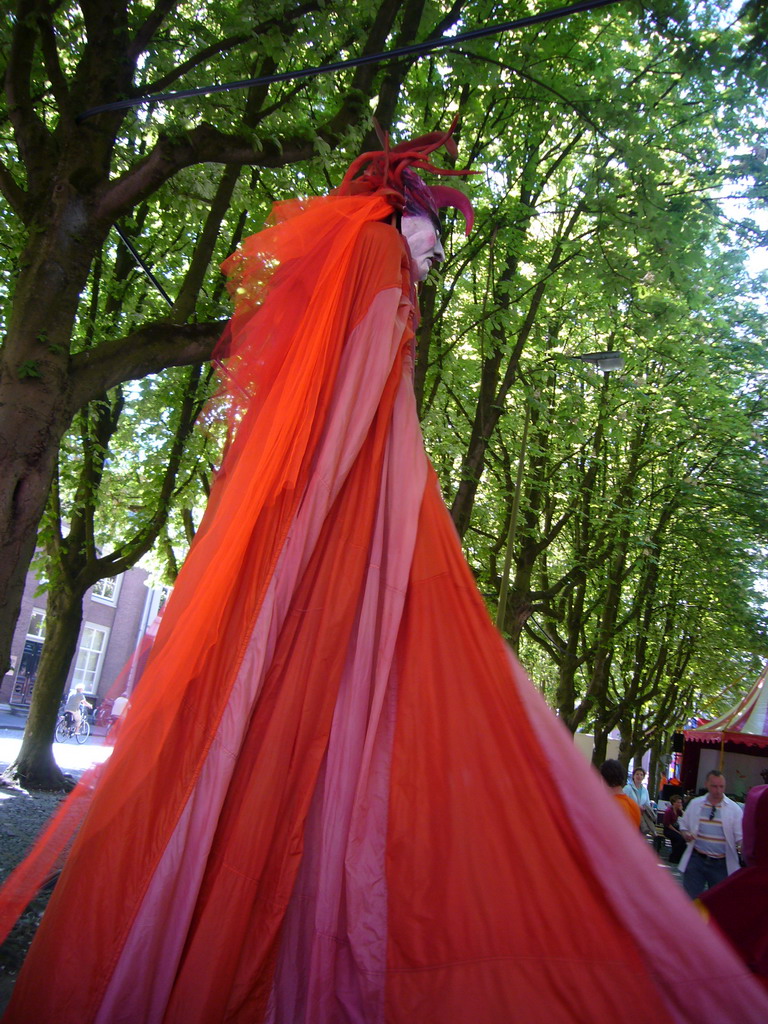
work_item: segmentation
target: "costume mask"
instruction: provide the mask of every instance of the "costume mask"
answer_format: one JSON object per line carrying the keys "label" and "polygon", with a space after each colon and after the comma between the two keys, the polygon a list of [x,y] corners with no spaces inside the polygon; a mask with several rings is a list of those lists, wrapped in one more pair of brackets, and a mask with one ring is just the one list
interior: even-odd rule
{"label": "costume mask", "polygon": [[411,256],[413,280],[417,282],[423,281],[427,276],[432,266],[437,263],[443,262],[445,255],[438,231],[431,218],[422,214],[412,216],[403,216],[401,224],[401,231],[408,244]]}

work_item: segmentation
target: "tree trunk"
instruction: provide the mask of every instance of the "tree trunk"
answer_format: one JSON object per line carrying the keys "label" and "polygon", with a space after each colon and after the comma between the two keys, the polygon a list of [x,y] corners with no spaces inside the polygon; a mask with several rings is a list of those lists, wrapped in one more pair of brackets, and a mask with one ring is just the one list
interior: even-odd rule
{"label": "tree trunk", "polygon": [[34,698],[30,709],[19,755],[2,776],[6,783],[19,784],[28,789],[60,790],[72,788],[72,783],[61,771],[54,758],[52,746],[59,705],[76,647],[82,620],[82,603],[84,591],[59,586],[48,594],[46,638],[34,687]]}
{"label": "tree trunk", "polygon": [[597,768],[606,760],[607,754],[608,733],[604,730],[596,726],[594,732],[594,741],[592,762]]}
{"label": "tree trunk", "polygon": [[70,346],[80,295],[86,284],[91,263],[103,244],[107,227],[94,224],[93,202],[79,193],[68,183],[54,178],[30,225],[29,240],[21,255],[7,332],[0,357],[0,465],[4,466],[0,486],[0,669],[5,670],[9,662],[9,648],[19,610],[27,569],[34,551],[37,528],[45,506],[61,439],[74,414],[69,361]]}
{"label": "tree trunk", "polygon": [[[580,663],[580,634],[584,610],[586,582],[583,577],[577,584],[568,600],[566,619],[565,644],[557,659],[558,669],[558,682],[556,694],[556,710],[571,732],[576,732],[579,722],[575,718],[578,686],[576,676]],[[549,626],[554,630],[557,624],[550,620]]]}
{"label": "tree trunk", "polygon": [[622,718],[619,723],[618,727],[620,731],[621,737],[619,748],[619,759],[627,769],[633,754],[633,731],[631,719]]}
{"label": "tree trunk", "polygon": [[660,748],[658,740],[654,740],[650,749],[650,755],[647,784],[650,797],[653,801],[657,798],[659,786],[659,760]]}
{"label": "tree trunk", "polygon": [[46,504],[61,439],[71,419],[69,412],[61,409],[61,401],[50,402],[50,389],[41,381],[29,380],[23,388],[17,383],[5,388],[5,381],[0,382],[0,463],[5,468],[0,483],[0,628],[0,668],[6,668],[9,662],[9,647],[18,615],[27,572],[34,551],[38,526]]}
{"label": "tree trunk", "polygon": [[[365,99],[376,94],[377,65],[362,65],[355,74],[353,89],[341,97],[336,110],[322,129],[253,146],[242,134],[228,135],[205,123],[185,132],[160,135],[151,151],[132,162],[119,177],[111,177],[114,147],[126,115],[119,111],[79,123],[75,115],[89,107],[137,92],[134,77],[139,59],[175,4],[161,3],[136,32],[137,17],[129,18],[126,4],[111,3],[83,5],[83,38],[59,65],[58,30],[52,19],[56,6],[19,0],[6,53],[5,89],[7,114],[15,137],[19,180],[0,162],[0,185],[28,241],[13,273],[14,291],[8,329],[0,355],[0,590],[0,674],[9,666],[9,651],[28,568],[52,478],[58,446],[77,409],[97,393],[133,377],[196,361],[169,348],[163,360],[131,357],[113,340],[72,356],[70,348],[78,302],[91,266],[113,224],[187,166],[211,162],[279,166],[313,157],[316,137],[337,146],[344,131],[368,110]],[[396,0],[381,0],[363,48],[369,54],[381,50],[403,5]],[[44,71],[57,102],[58,117],[49,119],[40,96],[39,77]],[[102,375],[101,388],[78,392],[88,371]],[[304,9],[301,5],[283,12],[288,22],[304,16]],[[413,0],[407,10],[417,18],[424,0]],[[254,103],[258,108],[265,94],[253,91]],[[119,366],[127,357],[133,363],[129,373]],[[409,64],[399,61],[397,73],[405,74]],[[256,57],[270,63],[271,58],[257,50]],[[460,3],[451,17],[458,19]]]}

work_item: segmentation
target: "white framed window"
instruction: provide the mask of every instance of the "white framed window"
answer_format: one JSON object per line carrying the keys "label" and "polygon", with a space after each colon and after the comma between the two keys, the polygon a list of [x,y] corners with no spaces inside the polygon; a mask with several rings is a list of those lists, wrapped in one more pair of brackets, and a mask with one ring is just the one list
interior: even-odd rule
{"label": "white framed window", "polygon": [[115,576],[113,577],[106,577],[100,580],[93,586],[91,594],[92,598],[97,602],[112,605],[116,605],[119,594],[122,576]]}
{"label": "white framed window", "polygon": [[43,640],[45,639],[46,613],[44,609],[33,609],[27,633],[28,638]]}
{"label": "white framed window", "polygon": [[91,694],[96,692],[101,673],[109,635],[109,628],[85,622],[83,628],[71,688],[74,689],[78,684],[82,684],[86,693]]}

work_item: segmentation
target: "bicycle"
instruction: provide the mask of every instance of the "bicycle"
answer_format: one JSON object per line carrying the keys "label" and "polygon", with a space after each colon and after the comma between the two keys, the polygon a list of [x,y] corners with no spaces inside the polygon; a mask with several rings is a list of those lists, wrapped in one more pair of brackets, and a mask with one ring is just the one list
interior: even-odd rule
{"label": "bicycle", "polygon": [[93,716],[95,725],[109,726],[113,704],[113,700],[105,699],[96,710]]}
{"label": "bicycle", "polygon": [[87,741],[90,734],[90,726],[86,717],[82,715],[79,725],[76,723],[74,714],[70,711],[64,711],[59,718],[56,724],[55,731],[55,740],[58,742],[64,742],[68,739],[74,737],[77,743],[81,744]]}

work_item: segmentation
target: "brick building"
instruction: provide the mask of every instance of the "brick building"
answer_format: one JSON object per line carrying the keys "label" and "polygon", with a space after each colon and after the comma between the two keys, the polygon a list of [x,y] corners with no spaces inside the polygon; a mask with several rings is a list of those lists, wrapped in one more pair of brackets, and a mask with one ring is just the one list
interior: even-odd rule
{"label": "brick building", "polygon": [[[133,568],[120,576],[103,579],[87,592],[83,604],[83,619],[76,651],[64,691],[66,695],[77,683],[82,683],[86,695],[91,695],[95,706],[103,699],[157,614],[165,592],[147,586],[148,575],[143,569]],[[23,599],[11,649],[12,668],[2,679],[0,686],[0,703],[23,708],[29,706],[45,634],[46,594],[34,595],[39,583],[32,573],[28,573]]]}

